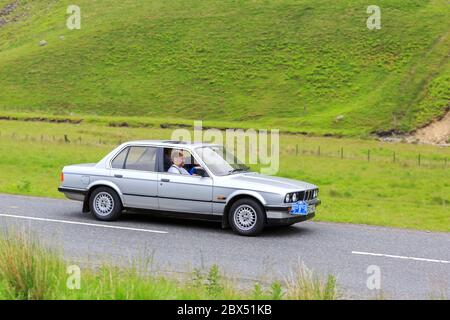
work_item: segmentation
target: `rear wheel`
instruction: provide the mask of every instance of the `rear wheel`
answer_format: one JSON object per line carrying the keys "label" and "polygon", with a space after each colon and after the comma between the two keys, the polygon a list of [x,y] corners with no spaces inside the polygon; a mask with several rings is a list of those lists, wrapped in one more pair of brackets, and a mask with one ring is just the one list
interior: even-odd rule
{"label": "rear wheel", "polygon": [[262,231],[264,227],[265,217],[264,210],[258,202],[252,199],[248,198],[244,198],[235,202],[231,207],[229,213],[229,220],[231,227],[236,234],[247,236],[254,236],[258,234]]}
{"label": "rear wheel", "polygon": [[121,215],[122,209],[122,205],[119,197],[116,192],[112,189],[107,187],[100,187],[95,189],[91,195],[89,204],[90,206],[90,210],[95,217],[99,220],[106,221],[112,221],[117,219]]}

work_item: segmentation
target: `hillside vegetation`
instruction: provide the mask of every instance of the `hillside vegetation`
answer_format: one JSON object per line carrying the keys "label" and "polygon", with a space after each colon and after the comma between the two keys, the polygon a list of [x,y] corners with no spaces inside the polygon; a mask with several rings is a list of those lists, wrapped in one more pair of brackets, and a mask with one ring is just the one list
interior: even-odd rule
{"label": "hillside vegetation", "polygon": [[[0,0],[0,10],[13,3],[14,9],[0,12],[0,113],[29,112],[36,114],[130,116],[185,119],[223,120],[237,124],[254,122],[256,126],[286,128],[319,134],[366,135],[373,132],[396,131],[407,132],[424,125],[450,108],[450,13],[448,0],[380,0],[376,3],[381,9],[381,30],[369,30],[366,25],[368,1],[350,0],[228,0],[206,1],[158,0],[146,1],[124,0],[77,0],[82,15],[81,30],[68,30],[66,26],[66,9],[73,1]],[[47,45],[39,46],[41,40],[47,41]]]}

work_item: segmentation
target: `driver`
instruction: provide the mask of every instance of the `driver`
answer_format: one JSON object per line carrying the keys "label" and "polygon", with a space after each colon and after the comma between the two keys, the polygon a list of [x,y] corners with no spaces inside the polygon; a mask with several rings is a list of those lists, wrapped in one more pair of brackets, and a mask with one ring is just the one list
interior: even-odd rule
{"label": "driver", "polygon": [[168,171],[170,173],[186,175],[190,175],[188,171],[184,168],[183,167],[185,163],[184,155],[182,150],[178,149],[173,149],[171,153],[171,158],[172,164]]}

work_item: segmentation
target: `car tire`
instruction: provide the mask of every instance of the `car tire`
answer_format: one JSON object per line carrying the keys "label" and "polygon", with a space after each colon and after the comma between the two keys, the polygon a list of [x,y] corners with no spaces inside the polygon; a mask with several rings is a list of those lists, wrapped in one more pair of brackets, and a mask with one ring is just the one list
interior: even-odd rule
{"label": "car tire", "polygon": [[116,192],[112,189],[107,187],[100,187],[95,189],[91,195],[89,201],[89,207],[91,212],[96,219],[104,221],[112,221],[118,219],[122,212],[122,204],[120,199]]}
{"label": "car tire", "polygon": [[229,211],[229,223],[231,227],[234,232],[240,235],[247,236],[254,236],[259,234],[263,230],[265,223],[265,214],[264,210],[260,204],[255,200],[248,198],[244,198],[236,201],[231,207]]}

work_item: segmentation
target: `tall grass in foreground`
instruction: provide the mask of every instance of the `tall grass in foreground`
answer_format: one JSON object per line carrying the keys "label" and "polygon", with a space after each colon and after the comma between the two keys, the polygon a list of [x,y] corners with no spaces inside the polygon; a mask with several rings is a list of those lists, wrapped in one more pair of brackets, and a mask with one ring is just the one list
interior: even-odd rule
{"label": "tall grass in foreground", "polygon": [[44,299],[49,297],[49,293],[58,290],[59,282],[65,275],[65,265],[56,252],[46,249],[26,235],[9,235],[0,238],[0,297],[8,299]]}
{"label": "tall grass in foreground", "polygon": [[243,288],[237,285],[237,280],[231,280],[226,278],[219,272],[219,268],[214,265],[206,273],[196,269],[191,275],[181,279],[148,273],[139,263],[132,267],[123,269],[108,264],[96,269],[82,268],[80,276],[80,289],[74,289],[68,285],[71,276],[66,269],[70,264],[63,260],[59,252],[43,246],[31,236],[9,233],[0,235],[0,299],[143,299],[277,299],[334,299],[338,298],[335,278],[331,275],[324,281],[302,265],[286,282],[286,288],[279,282],[274,282],[269,286],[264,287],[257,283],[251,287]]}
{"label": "tall grass in foreground", "polygon": [[338,294],[336,288],[336,278],[332,275],[330,275],[324,280],[303,265],[300,265],[297,269],[292,272],[290,278],[286,281],[287,285],[287,297],[291,299],[300,300],[333,300],[337,298]]}

